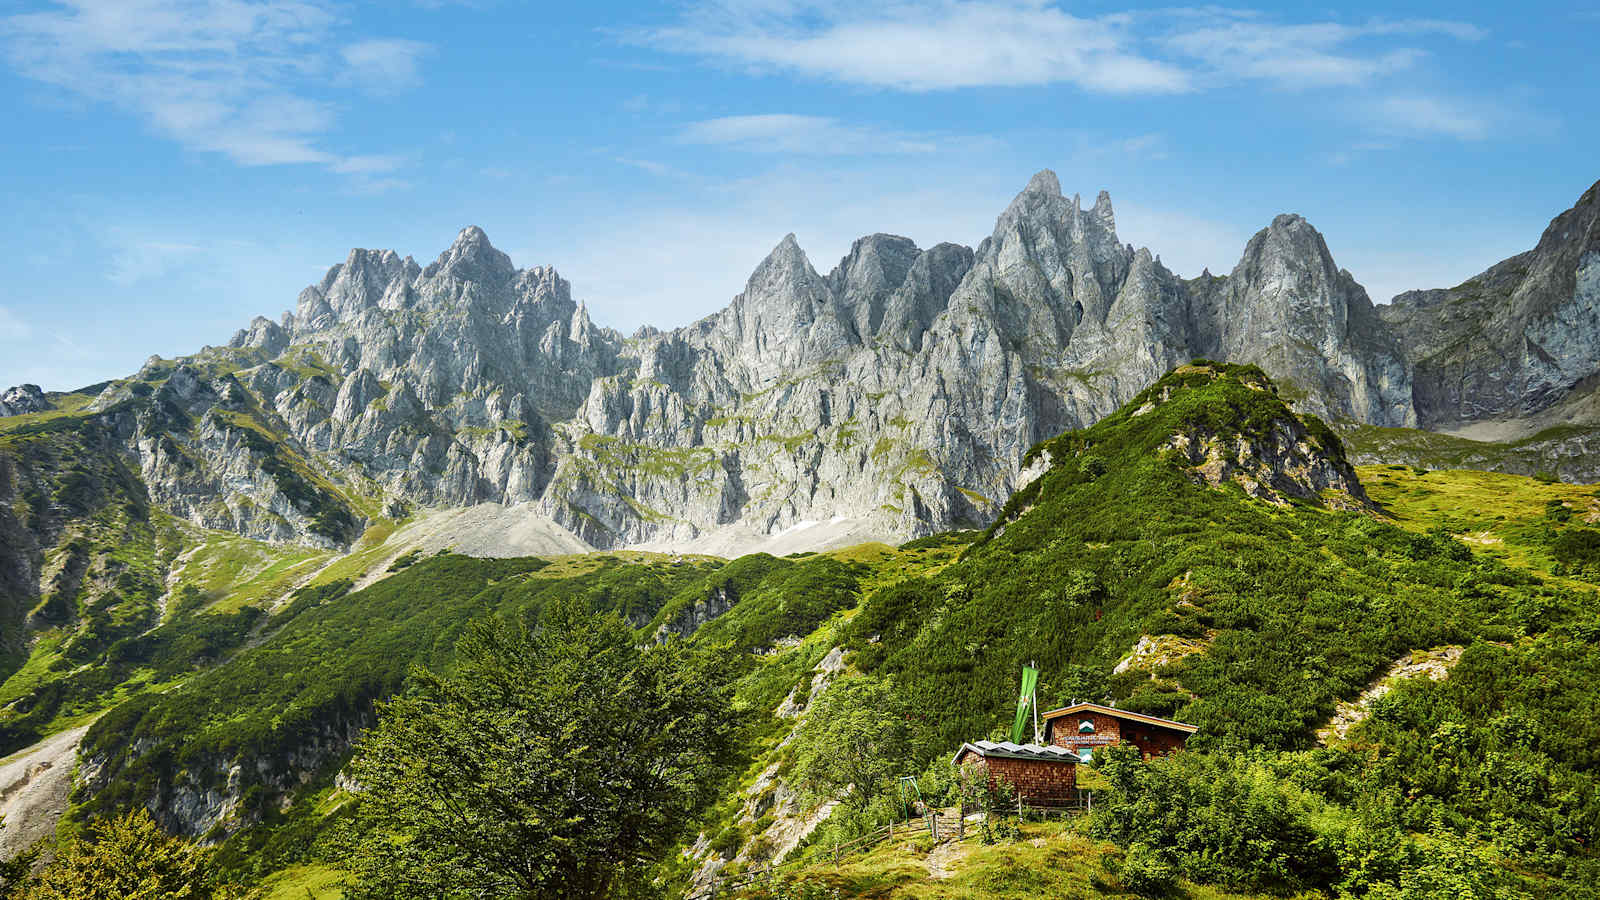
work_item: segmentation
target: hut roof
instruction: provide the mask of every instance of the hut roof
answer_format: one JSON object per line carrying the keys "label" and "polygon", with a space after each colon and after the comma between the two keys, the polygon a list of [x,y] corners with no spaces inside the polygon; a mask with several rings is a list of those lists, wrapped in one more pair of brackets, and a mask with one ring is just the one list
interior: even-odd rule
{"label": "hut roof", "polygon": [[1199,726],[1094,703],[1082,702],[1042,713],[1042,718],[1046,721],[1056,718],[1088,712],[1092,712],[1182,732],[1186,734],[1194,734]]}
{"label": "hut roof", "polygon": [[980,741],[965,743],[952,759],[952,763],[958,763],[963,755],[970,751],[984,758],[1000,758],[1050,761],[1076,764],[1080,758],[1070,749],[1057,746],[980,740]]}

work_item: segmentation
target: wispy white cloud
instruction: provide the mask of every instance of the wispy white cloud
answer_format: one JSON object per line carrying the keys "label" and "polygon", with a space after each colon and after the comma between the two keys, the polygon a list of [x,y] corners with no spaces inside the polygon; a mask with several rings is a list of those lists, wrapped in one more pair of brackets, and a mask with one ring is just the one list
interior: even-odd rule
{"label": "wispy white cloud", "polygon": [[1443,37],[1459,41],[1477,41],[1487,33],[1470,23],[1423,19],[1370,21],[1356,25],[1331,22],[1285,23],[1272,21],[1251,12],[1209,9],[1177,14],[1174,27],[1159,41],[1171,52],[1192,61],[1210,78],[1218,80],[1249,79],[1284,88],[1344,87],[1361,85],[1411,67],[1428,54],[1417,46],[1391,46],[1393,39]]}
{"label": "wispy white cloud", "polygon": [[154,131],[194,150],[221,153],[241,165],[320,164],[340,171],[362,166],[361,160],[326,148],[326,136],[336,125],[335,107],[318,86],[342,79],[374,89],[415,85],[424,46],[411,41],[365,40],[335,48],[340,19],[333,4],[325,0],[62,0],[45,10],[14,15],[0,21],[0,50],[20,74],[93,101],[109,104],[145,122]]}
{"label": "wispy white cloud", "polygon": [[1169,144],[1165,135],[1158,133],[1148,133],[1114,141],[1110,147],[1124,157],[1158,160],[1165,159],[1170,155]]}
{"label": "wispy white cloud", "polygon": [[431,51],[430,45],[418,41],[401,39],[375,39],[360,41],[342,48],[341,53],[351,78],[365,89],[378,94],[393,94],[415,87],[421,83],[420,59]]}
{"label": "wispy white cloud", "polygon": [[660,176],[677,176],[681,174],[678,170],[671,166],[661,162],[653,160],[621,156],[617,156],[614,161],[627,166],[639,169],[653,175]]}
{"label": "wispy white cloud", "polygon": [[682,108],[682,102],[676,99],[653,97],[647,94],[638,94],[627,98],[620,105],[622,110],[631,114],[640,116],[649,115],[676,115]]}
{"label": "wispy white cloud", "polygon": [[341,174],[372,175],[392,172],[402,167],[405,161],[403,157],[396,155],[358,155],[345,157],[332,164],[331,168]]}
{"label": "wispy white cloud", "polygon": [[885,6],[845,4],[823,0],[757,0],[753,2],[711,2],[695,5],[681,21],[669,26],[625,32],[624,40],[758,71],[782,71],[839,82],[914,91],[975,87],[1072,83],[1100,93],[1172,93],[1188,89],[1190,79],[1180,68],[1131,50],[1125,28],[1119,20],[1077,18],[1047,3],[998,0],[946,0],[930,3],[896,3]]}
{"label": "wispy white cloud", "polygon": [[1330,166],[1341,167],[1349,165],[1369,154],[1381,152],[1392,149],[1392,145],[1386,141],[1356,141],[1336,147],[1322,154],[1322,159]]}
{"label": "wispy white cloud", "polygon": [[179,241],[130,237],[121,242],[119,247],[111,256],[107,278],[118,287],[127,287],[143,281],[162,278],[184,266],[203,252],[203,248],[195,244]]}
{"label": "wispy white cloud", "polygon": [[691,123],[680,132],[678,138],[682,143],[721,146],[751,152],[825,156],[926,154],[937,151],[944,142],[965,139],[907,132],[868,125],[846,123],[831,117],[788,114],[760,114],[722,117]]}
{"label": "wispy white cloud", "polygon": [[386,177],[376,177],[368,175],[357,175],[349,180],[344,186],[343,190],[347,195],[362,196],[376,196],[411,189],[414,185],[410,180],[402,178]]}
{"label": "wispy white cloud", "polygon": [[1430,19],[1374,20],[1359,24],[1278,22],[1253,12],[1206,7],[1079,17],[1046,0],[931,0],[874,5],[845,4],[828,0],[709,0],[694,6],[674,25],[625,32],[625,40],[759,72],[776,71],[853,84],[913,91],[930,91],[983,86],[1072,84],[1095,94],[1154,94],[1184,92],[1227,81],[1258,80],[1284,87],[1352,86],[1410,67],[1425,55],[1423,48],[1395,43],[1428,39],[1479,40],[1484,31],[1469,23]]}
{"label": "wispy white cloud", "polygon": [[1372,128],[1382,133],[1413,137],[1441,137],[1469,141],[1483,140],[1493,134],[1507,118],[1509,112],[1492,101],[1474,101],[1418,94],[1399,94],[1375,99],[1358,106],[1356,116],[1367,119]]}

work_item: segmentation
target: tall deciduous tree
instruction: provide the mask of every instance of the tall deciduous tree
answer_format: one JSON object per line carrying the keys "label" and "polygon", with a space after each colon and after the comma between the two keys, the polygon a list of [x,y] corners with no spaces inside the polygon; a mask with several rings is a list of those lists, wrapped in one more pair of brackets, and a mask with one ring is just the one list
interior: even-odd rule
{"label": "tall deciduous tree", "polygon": [[795,744],[795,775],[802,787],[815,798],[839,798],[861,809],[892,785],[894,777],[907,771],[912,762],[911,731],[902,702],[892,682],[873,678],[856,677],[836,680],[807,715]]}
{"label": "tall deciduous tree", "polygon": [[455,669],[447,675],[417,669],[409,693],[381,707],[379,724],[360,744],[351,771],[363,787],[356,817],[353,898],[573,898],[627,895],[642,890],[645,875],[714,787],[718,767],[731,749],[734,723],[726,682],[703,659],[675,640],[641,650],[636,633],[615,615],[594,615],[578,600],[547,605],[536,629],[505,623],[476,625],[461,639]]}

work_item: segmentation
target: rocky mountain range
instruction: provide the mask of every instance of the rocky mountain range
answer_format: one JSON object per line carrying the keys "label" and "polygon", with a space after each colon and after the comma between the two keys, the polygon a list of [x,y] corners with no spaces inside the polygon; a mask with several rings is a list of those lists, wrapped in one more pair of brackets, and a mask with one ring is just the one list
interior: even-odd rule
{"label": "rocky mountain range", "polygon": [[[0,415],[53,414],[98,432],[138,477],[153,504],[195,524],[265,539],[342,547],[376,520],[403,518],[420,509],[498,503],[553,521],[594,547],[642,546],[735,549],[786,538],[800,546],[871,537],[902,538],[989,520],[1024,479],[1023,454],[1040,440],[1096,422],[1177,365],[1199,357],[1260,365],[1304,411],[1343,425],[1446,429],[1583,417],[1600,362],[1600,207],[1595,187],[1552,223],[1536,247],[1453,289],[1409,292],[1378,308],[1303,217],[1280,215],[1251,239],[1230,274],[1180,279],[1151,252],[1120,242],[1108,194],[1086,206],[1046,170],[1034,176],[976,248],[944,243],[924,250],[902,236],[863,236],[830,272],[819,273],[791,234],[777,245],[726,309],[682,328],[625,335],[597,325],[553,268],[519,269],[474,226],[426,267],[390,251],[354,250],[277,321],[259,317],[227,343],[175,361],[158,359],[75,405],[26,385],[0,394]],[[0,503],[16,504],[44,476],[0,451]]]}
{"label": "rocky mountain range", "polygon": [[1548,421],[1551,409],[1582,404],[1597,374],[1596,348],[1600,346],[1600,186],[1599,182],[1583,194],[1576,206],[1553,219],[1534,249],[1507,259],[1453,288],[1402,293],[1379,312],[1384,322],[1406,341],[1419,425],[1432,429],[1456,428],[1482,422]]}

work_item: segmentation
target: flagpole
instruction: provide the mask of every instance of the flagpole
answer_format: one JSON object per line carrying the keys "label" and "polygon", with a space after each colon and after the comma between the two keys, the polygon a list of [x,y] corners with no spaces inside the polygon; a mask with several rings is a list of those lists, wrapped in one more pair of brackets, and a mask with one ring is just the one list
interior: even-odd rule
{"label": "flagpole", "polygon": [[[1042,735],[1040,727],[1039,718],[1036,683],[1035,684],[1031,704],[1033,711],[1035,739],[1035,744],[1042,744]],[[1034,668],[1037,669],[1036,661],[1029,664]]]}

